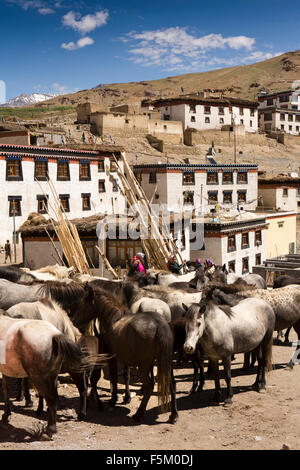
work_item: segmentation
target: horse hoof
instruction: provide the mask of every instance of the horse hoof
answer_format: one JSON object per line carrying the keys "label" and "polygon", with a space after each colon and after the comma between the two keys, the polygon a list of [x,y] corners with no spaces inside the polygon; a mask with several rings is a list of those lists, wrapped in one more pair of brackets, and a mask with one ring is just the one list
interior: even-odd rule
{"label": "horse hoof", "polygon": [[114,407],[116,405],[117,401],[118,400],[113,399],[115,400],[109,400],[108,404],[110,408],[111,407]]}
{"label": "horse hoof", "polygon": [[177,413],[175,414],[171,414],[168,420],[168,423],[171,424],[175,424],[178,420],[178,415]]}
{"label": "horse hoof", "polygon": [[123,404],[130,404],[131,401],[131,397],[129,396],[125,396],[123,400]]}
{"label": "horse hoof", "polygon": [[82,421],[86,420],[87,416],[86,413],[79,412],[77,415],[77,417],[78,421]]}
{"label": "horse hoof", "polygon": [[259,392],[260,388],[258,384],[256,383],[255,382],[252,386],[252,389],[255,391]]}
{"label": "horse hoof", "polygon": [[232,403],[232,398],[226,398],[224,401],[224,405],[226,406],[227,405],[231,405]]}
{"label": "horse hoof", "polygon": [[25,404],[25,407],[32,408],[33,406],[33,401],[29,400],[31,401],[27,401]]}

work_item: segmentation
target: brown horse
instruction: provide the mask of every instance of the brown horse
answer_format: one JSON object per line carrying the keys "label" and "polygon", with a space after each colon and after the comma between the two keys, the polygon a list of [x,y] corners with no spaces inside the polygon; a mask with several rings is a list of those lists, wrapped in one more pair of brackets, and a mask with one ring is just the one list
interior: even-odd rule
{"label": "brown horse", "polygon": [[169,423],[176,423],[178,416],[176,402],[176,392],[172,366],[173,346],[173,337],[169,325],[163,316],[153,312],[141,313],[135,316],[129,312],[106,292],[100,289],[94,289],[87,284],[85,288],[85,294],[78,299],[77,309],[73,317],[74,324],[79,328],[94,319],[99,318],[105,352],[116,355],[111,361],[110,373],[111,371],[112,393],[111,406],[117,402],[117,360],[125,366],[138,368],[143,385],[143,398],[137,411],[132,418],[139,422],[145,413],[146,407],[154,388],[153,371],[154,362],[156,361],[157,367],[158,393],[162,408],[166,408],[171,394],[171,413],[169,419]]}

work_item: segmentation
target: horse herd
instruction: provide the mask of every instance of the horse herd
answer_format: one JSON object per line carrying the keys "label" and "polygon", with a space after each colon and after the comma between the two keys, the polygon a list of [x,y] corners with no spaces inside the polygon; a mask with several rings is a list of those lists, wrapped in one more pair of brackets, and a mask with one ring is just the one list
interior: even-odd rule
{"label": "horse herd", "polygon": [[[300,281],[283,277],[277,280],[273,289],[268,289],[263,279],[255,274],[239,277],[226,271],[225,267],[216,267],[213,273],[205,272],[201,267],[194,272],[179,276],[167,272],[150,270],[144,275],[133,274],[122,280],[116,281],[84,275],[74,275],[71,269],[56,266],[42,269],[43,273],[26,271],[15,267],[0,267],[0,366],[4,403],[3,421],[7,422],[11,414],[11,408],[7,385],[8,377],[17,378],[19,383],[19,401],[25,394],[26,405],[32,405],[29,384],[35,388],[39,396],[38,415],[42,412],[44,398],[48,408],[48,421],[45,431],[50,436],[56,432],[57,380],[59,374],[68,373],[78,389],[80,399],[78,419],[86,419],[88,385],[100,410],[103,406],[98,394],[97,386],[104,365],[108,365],[111,384],[111,398],[109,404],[113,407],[117,401],[118,364],[123,365],[125,391],[123,403],[130,403],[130,368],[136,368],[142,385],[140,405],[132,418],[138,423],[142,420],[156,381],[159,401],[162,410],[170,410],[169,423],[175,423],[178,418],[176,399],[176,383],[173,372],[174,353],[191,358],[194,368],[191,393],[202,391],[204,383],[204,360],[208,359],[208,367],[214,378],[215,386],[214,402],[221,402],[219,362],[223,364],[227,388],[225,403],[231,403],[233,394],[231,386],[231,361],[236,353],[245,353],[244,368],[249,367],[249,357],[252,352],[252,365],[258,361],[256,378],[252,388],[258,391],[266,387],[266,371],[272,368],[273,332],[294,328],[300,340]],[[157,371],[154,377],[154,365]]]}

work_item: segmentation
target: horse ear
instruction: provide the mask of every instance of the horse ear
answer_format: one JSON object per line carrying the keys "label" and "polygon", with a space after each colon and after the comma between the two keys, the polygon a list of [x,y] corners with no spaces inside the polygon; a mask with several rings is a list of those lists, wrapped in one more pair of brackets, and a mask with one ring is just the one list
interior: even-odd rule
{"label": "horse ear", "polygon": [[189,308],[186,304],[182,303],[182,306],[185,311],[184,315],[188,310]]}
{"label": "horse ear", "polygon": [[84,289],[87,295],[87,300],[91,303],[93,304],[95,299],[94,298],[94,292],[93,288],[89,285],[89,282],[86,282],[84,286]]}

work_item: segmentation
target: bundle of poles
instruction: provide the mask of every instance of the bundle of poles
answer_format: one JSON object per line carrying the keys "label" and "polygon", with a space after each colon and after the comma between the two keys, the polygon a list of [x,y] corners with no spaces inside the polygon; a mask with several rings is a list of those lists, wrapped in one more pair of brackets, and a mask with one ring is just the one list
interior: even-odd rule
{"label": "bundle of poles", "polygon": [[[53,204],[49,204],[49,199],[40,185],[42,191],[48,202],[48,207],[44,206],[45,209],[48,215],[61,246],[64,255],[69,267],[73,267],[75,272],[86,274],[90,274],[89,266],[80,238],[76,226],[68,220],[67,216],[62,206],[54,185],[49,178],[47,182],[52,193],[53,199],[54,200]],[[65,264],[49,234],[48,235],[50,238],[62,264]],[[50,208],[57,222],[53,218],[50,213],[49,208]]]}
{"label": "bundle of poles", "polygon": [[[180,263],[184,263],[181,254],[171,234],[163,224],[163,220],[159,221],[159,215],[156,216],[151,209],[150,203],[144,191],[135,176],[127,161],[125,154],[121,151],[121,157],[123,164],[124,172],[114,154],[113,156],[116,164],[116,171],[122,184],[122,188],[119,188],[126,198],[129,206],[132,207],[134,212],[138,215],[140,223],[140,233],[148,235],[140,238],[143,250],[148,260],[149,266],[156,269],[164,270],[168,270],[168,260],[173,254]],[[186,271],[185,264],[182,270]]]}

